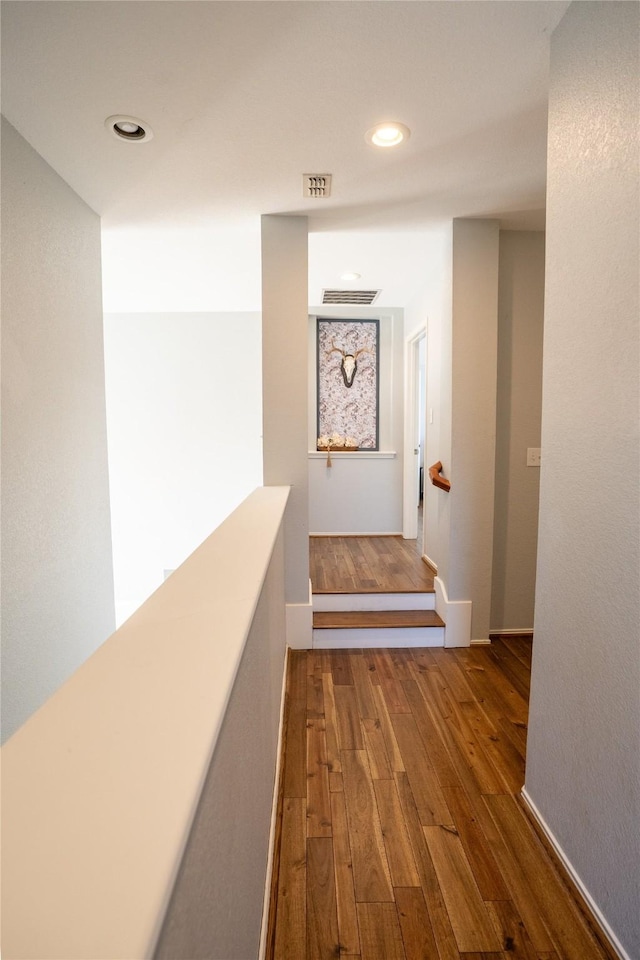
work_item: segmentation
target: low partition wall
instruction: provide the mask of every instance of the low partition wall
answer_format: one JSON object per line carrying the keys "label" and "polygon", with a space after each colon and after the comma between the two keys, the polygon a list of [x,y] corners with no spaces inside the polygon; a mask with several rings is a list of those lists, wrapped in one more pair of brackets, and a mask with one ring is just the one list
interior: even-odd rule
{"label": "low partition wall", "polygon": [[220,958],[240,960],[258,956],[268,862],[285,655],[284,558],[281,528],[289,487],[257,489],[3,747],[3,955],[12,960],[137,960],[141,958]]}
{"label": "low partition wall", "polygon": [[331,466],[327,466],[328,453],[309,451],[309,527],[311,535],[375,534],[402,534],[403,525],[402,508],[402,464],[395,451],[375,451],[361,450],[344,453],[337,449],[330,453]]}

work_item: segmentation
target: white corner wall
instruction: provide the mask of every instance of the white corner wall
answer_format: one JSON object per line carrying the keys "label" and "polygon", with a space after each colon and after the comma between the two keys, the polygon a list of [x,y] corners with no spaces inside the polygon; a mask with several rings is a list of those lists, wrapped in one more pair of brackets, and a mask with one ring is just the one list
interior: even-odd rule
{"label": "white corner wall", "polygon": [[623,957],[640,958],[640,646],[639,326],[638,69],[639,5],[625,2],[573,2],[552,38],[549,128],[547,236],[541,491],[534,650],[526,780],[526,791]]}
{"label": "white corner wall", "polygon": [[[497,220],[455,219],[440,235],[428,267],[429,281],[420,295],[407,309],[405,326],[408,337],[427,323],[426,469],[439,460],[443,466],[443,475],[452,481],[449,494],[425,482],[424,553],[437,565],[438,575],[449,603],[473,603],[469,640],[485,640],[489,636],[493,548],[498,312],[499,225]],[[455,643],[464,641],[459,633]]]}
{"label": "white corner wall", "polygon": [[429,483],[427,473],[429,466],[438,461],[444,464],[446,477],[451,461],[451,406],[452,384],[451,342],[452,324],[452,224],[450,223],[434,235],[428,258],[424,265],[423,289],[405,309],[405,332],[407,339],[426,327],[427,333],[426,353],[427,371],[424,506],[424,528],[423,533],[424,553],[437,565],[438,571],[444,581],[448,581],[450,528],[450,497]]}
{"label": "white corner wall", "polygon": [[131,313],[105,315],[105,360],[115,586],[117,622],[121,623],[162,583],[165,571],[175,569],[262,481],[261,327],[259,313]]}
{"label": "white corner wall", "polygon": [[472,600],[471,640],[485,640],[489,637],[493,542],[496,411],[499,227],[497,220],[456,219],[453,223],[452,344],[452,404],[450,464],[442,460],[445,475],[451,482],[451,492],[442,495],[449,498],[450,522],[449,568],[445,584],[450,601]]}
{"label": "white corner wall", "polygon": [[5,738],[11,735],[113,631],[114,622],[103,360],[99,218],[3,118],[2,125],[2,549],[3,654],[2,659],[2,730]]}
{"label": "white corner wall", "polygon": [[262,244],[263,415],[263,463],[265,485],[292,485],[285,521],[285,593],[288,607],[302,607],[302,616],[309,613],[307,630],[309,645],[311,640],[311,625],[309,599],[309,580],[307,438],[307,339],[308,291],[308,229],[306,217],[266,215],[261,218]]}
{"label": "white corner wall", "polygon": [[533,630],[537,545],[538,507],[540,468],[526,466],[527,447],[540,447],[542,391],[542,371],[545,237],[541,232],[501,231],[500,237],[498,312],[498,342],[495,497],[492,587],[490,630]]}

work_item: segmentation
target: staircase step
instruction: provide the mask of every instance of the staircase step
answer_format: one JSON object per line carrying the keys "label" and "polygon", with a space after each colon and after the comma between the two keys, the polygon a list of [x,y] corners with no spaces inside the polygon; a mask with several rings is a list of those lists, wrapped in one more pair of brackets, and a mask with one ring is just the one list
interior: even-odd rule
{"label": "staircase step", "polygon": [[432,610],[435,606],[435,592],[427,590],[419,592],[359,593],[313,593],[313,612],[360,611],[381,611]]}
{"label": "staircase step", "polygon": [[327,629],[362,629],[443,627],[444,623],[434,610],[377,610],[373,611],[351,610],[313,612],[313,628],[318,630]]}

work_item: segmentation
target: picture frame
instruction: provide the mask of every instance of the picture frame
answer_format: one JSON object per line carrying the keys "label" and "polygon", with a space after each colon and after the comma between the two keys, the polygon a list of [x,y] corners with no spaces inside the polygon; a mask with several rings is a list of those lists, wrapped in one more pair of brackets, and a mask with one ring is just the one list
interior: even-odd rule
{"label": "picture frame", "polygon": [[[318,317],[316,337],[317,407],[317,438],[337,437],[345,441],[356,441],[347,444],[346,449],[379,450],[379,322],[378,318],[349,320]],[[344,447],[344,443],[338,443],[333,449]]]}

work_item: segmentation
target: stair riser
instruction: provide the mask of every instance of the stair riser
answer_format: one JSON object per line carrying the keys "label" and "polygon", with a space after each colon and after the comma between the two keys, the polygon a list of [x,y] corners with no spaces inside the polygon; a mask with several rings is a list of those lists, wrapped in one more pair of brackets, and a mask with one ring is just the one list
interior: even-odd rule
{"label": "stair riser", "polygon": [[352,611],[414,610],[435,610],[435,592],[428,593],[400,593],[392,594],[386,593],[364,594],[313,594],[313,612]]}
{"label": "stair riser", "polygon": [[312,644],[314,649],[362,648],[399,647],[444,647],[444,627],[405,627],[403,628],[362,628],[346,629],[342,628],[314,629]]}

